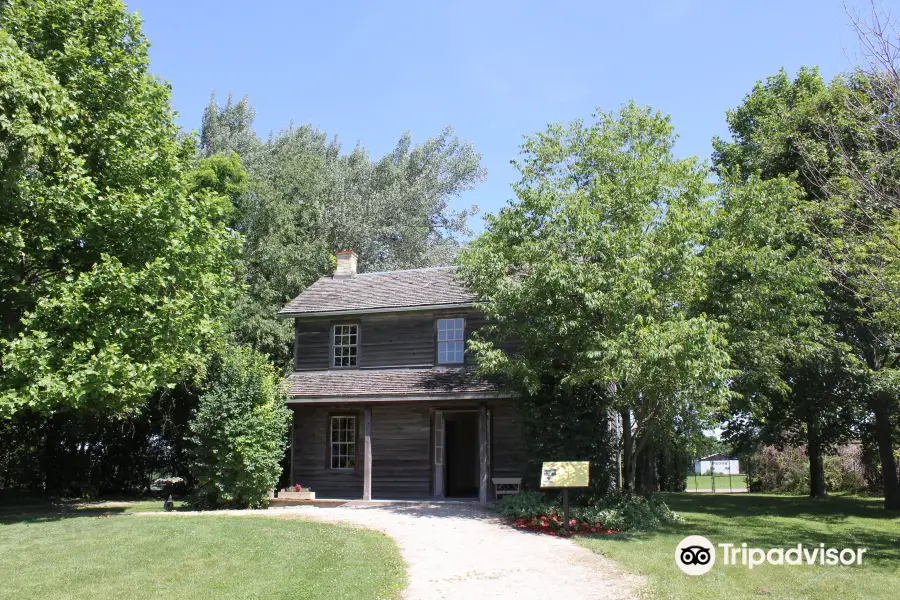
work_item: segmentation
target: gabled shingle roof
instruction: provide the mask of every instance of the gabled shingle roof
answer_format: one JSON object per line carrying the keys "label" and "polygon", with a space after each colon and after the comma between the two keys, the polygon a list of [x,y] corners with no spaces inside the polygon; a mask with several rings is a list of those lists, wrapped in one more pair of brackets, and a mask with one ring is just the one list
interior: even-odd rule
{"label": "gabled shingle roof", "polygon": [[322,277],[289,303],[277,315],[285,317],[371,310],[410,309],[421,306],[430,306],[471,304],[475,297],[456,279],[457,267],[436,267],[430,268],[374,273],[364,273],[345,278]]}
{"label": "gabled shingle roof", "polygon": [[364,397],[371,398],[375,397],[387,400],[408,398],[412,396],[445,396],[454,394],[475,395],[488,395],[499,394],[500,388],[497,382],[480,376],[472,369],[460,368],[443,368],[415,369],[402,368],[398,369],[359,369],[308,371],[295,371],[284,380],[284,386],[290,398],[300,400],[326,399],[334,401]]}

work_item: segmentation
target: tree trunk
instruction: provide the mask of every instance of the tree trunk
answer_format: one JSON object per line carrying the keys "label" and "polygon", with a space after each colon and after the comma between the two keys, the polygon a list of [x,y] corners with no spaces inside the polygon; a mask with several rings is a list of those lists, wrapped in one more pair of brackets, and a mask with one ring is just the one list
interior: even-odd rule
{"label": "tree trunk", "polygon": [[630,491],[634,489],[634,465],[633,444],[631,414],[629,408],[621,411],[622,424],[623,474],[623,489]]}
{"label": "tree trunk", "polygon": [[807,420],[807,451],[810,467],[810,497],[819,498],[826,496],[824,465],[824,460],[822,454],[821,437],[817,418],[818,416],[814,411],[809,416]]}
{"label": "tree trunk", "polygon": [[654,448],[652,443],[648,443],[644,447],[641,454],[642,468],[642,475],[640,489],[641,493],[651,493],[657,491],[657,481],[655,465],[655,455]]}
{"label": "tree trunk", "polygon": [[875,435],[881,462],[884,493],[884,509],[889,510],[900,510],[900,486],[897,475],[897,466],[894,454],[890,409],[890,399],[886,393],[880,392],[874,396],[870,404],[875,418]]}

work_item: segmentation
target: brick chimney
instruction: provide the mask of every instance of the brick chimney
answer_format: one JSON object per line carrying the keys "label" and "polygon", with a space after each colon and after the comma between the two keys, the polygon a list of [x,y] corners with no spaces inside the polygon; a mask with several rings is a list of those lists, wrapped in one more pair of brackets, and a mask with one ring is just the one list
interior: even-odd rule
{"label": "brick chimney", "polygon": [[346,251],[340,251],[336,252],[337,266],[334,275],[335,278],[347,278],[355,276],[357,273],[357,262],[358,258],[356,253],[350,249]]}

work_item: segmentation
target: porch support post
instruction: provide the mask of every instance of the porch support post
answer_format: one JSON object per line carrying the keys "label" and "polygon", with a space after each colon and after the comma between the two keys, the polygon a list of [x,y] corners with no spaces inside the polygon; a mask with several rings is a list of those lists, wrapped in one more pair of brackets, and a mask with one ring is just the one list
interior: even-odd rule
{"label": "porch support post", "polygon": [[372,488],[371,484],[372,466],[372,449],[371,445],[372,429],[372,409],[371,405],[367,405],[364,410],[364,450],[363,491],[363,501],[370,501],[372,498]]}
{"label": "porch support post", "polygon": [[486,404],[480,404],[478,414],[478,427],[480,476],[479,485],[479,500],[481,504],[487,504],[489,499],[490,481],[490,458],[488,413]]}

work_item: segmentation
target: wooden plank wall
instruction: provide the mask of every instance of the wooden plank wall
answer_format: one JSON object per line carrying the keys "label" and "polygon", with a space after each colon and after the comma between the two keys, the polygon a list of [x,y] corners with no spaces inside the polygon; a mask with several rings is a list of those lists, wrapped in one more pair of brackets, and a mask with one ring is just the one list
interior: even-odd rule
{"label": "wooden plank wall", "polygon": [[294,370],[323,370],[330,368],[330,322],[326,320],[312,320],[308,321],[297,319],[295,323],[295,337]]}
{"label": "wooden plank wall", "polygon": [[[387,315],[367,315],[345,318],[295,319],[294,370],[321,370],[330,368],[330,342],[331,328],[334,324],[347,323],[358,323],[360,333],[359,366],[363,368],[433,366],[436,362],[436,319],[462,316],[466,318],[466,339],[471,339],[472,333],[487,322],[482,313],[474,309],[459,309],[417,313],[402,313]],[[472,355],[467,351],[464,359],[468,365],[474,362]],[[516,343],[499,345],[506,350],[515,350]]]}
{"label": "wooden plank wall", "polygon": [[361,324],[361,366],[368,367],[403,366],[433,366],[435,347],[433,331],[434,321],[432,314],[425,314],[406,314],[402,316],[380,316],[365,317]]}
{"label": "wooden plank wall", "polygon": [[[311,487],[318,497],[331,498],[361,498],[363,490],[362,443],[359,433],[362,423],[362,407],[352,407],[348,410],[332,406],[313,405],[294,407],[293,471],[291,484],[299,483],[305,487]],[[327,456],[328,416],[336,413],[357,415],[357,469],[351,471],[330,469]]]}
{"label": "wooden plank wall", "polygon": [[425,403],[411,404],[382,404],[373,406],[372,427],[372,493],[374,498],[427,498],[432,496],[431,443],[432,437],[432,420],[431,407]]}
{"label": "wooden plank wall", "polygon": [[[363,494],[363,405],[294,405],[293,471],[291,482],[312,487],[319,498],[361,498]],[[436,407],[442,410],[472,410],[481,404],[476,401],[443,401],[431,403],[384,403],[372,405],[372,497],[376,499],[406,499],[429,498],[433,495],[432,438],[433,411]],[[491,477],[523,477],[525,468],[525,447],[520,424],[512,399],[498,399],[487,402],[491,417]],[[358,414],[357,467],[354,471],[335,471],[328,467],[326,442],[329,414]]]}

